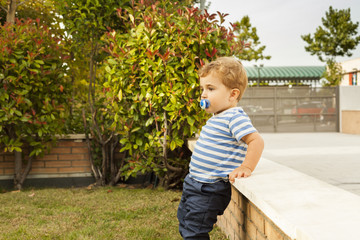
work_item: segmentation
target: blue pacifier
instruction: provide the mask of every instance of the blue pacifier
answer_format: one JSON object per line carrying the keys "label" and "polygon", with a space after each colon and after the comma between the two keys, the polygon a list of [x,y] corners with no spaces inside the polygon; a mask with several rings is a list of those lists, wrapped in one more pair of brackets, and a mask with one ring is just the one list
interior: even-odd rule
{"label": "blue pacifier", "polygon": [[207,99],[202,99],[200,102],[200,107],[203,109],[209,108],[210,106],[210,101]]}

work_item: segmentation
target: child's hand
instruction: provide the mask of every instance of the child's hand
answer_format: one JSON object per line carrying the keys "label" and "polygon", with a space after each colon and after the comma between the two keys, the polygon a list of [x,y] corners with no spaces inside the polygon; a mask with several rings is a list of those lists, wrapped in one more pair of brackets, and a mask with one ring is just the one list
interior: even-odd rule
{"label": "child's hand", "polygon": [[229,180],[232,184],[235,180],[235,178],[248,177],[251,175],[252,171],[248,168],[244,166],[241,166],[239,167],[234,170],[229,175]]}

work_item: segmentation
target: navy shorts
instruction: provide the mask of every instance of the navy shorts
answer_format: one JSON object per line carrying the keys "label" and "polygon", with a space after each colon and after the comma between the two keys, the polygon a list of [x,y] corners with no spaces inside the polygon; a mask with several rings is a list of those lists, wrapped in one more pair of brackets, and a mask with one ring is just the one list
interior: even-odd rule
{"label": "navy shorts", "polygon": [[229,182],[221,181],[213,183],[202,183],[190,178],[188,174],[184,180],[182,197],[178,209],[177,215],[179,222],[179,231],[182,237],[187,240],[194,239],[198,240],[209,239],[209,232],[213,229],[213,225],[216,223],[218,215],[222,215],[229,203],[231,198],[231,185]]}

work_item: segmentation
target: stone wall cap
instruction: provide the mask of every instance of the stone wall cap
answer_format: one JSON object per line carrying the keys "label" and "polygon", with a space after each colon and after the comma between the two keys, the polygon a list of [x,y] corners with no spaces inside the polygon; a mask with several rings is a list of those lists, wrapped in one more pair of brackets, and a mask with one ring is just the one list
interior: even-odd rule
{"label": "stone wall cap", "polygon": [[286,234],[293,239],[300,240],[328,240],[351,239],[359,239],[360,235],[360,197],[352,193],[339,188],[287,167],[276,163],[266,159],[262,158],[252,176],[248,178],[235,179],[234,185],[238,190],[252,202]]}

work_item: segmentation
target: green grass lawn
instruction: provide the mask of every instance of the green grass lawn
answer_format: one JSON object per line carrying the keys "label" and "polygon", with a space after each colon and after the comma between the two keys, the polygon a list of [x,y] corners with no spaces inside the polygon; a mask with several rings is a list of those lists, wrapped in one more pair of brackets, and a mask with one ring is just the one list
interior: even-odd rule
{"label": "green grass lawn", "polygon": [[[178,222],[176,216],[177,207],[181,196],[181,192],[144,189],[131,189],[116,187],[90,189],[82,188],[60,189],[35,189],[18,192],[12,192],[0,193],[0,239],[22,239],[94,239],[105,239],[136,240],[143,239],[147,240],[154,239],[181,239],[178,230]],[[211,233],[211,239],[222,240],[227,239],[216,227]]]}

